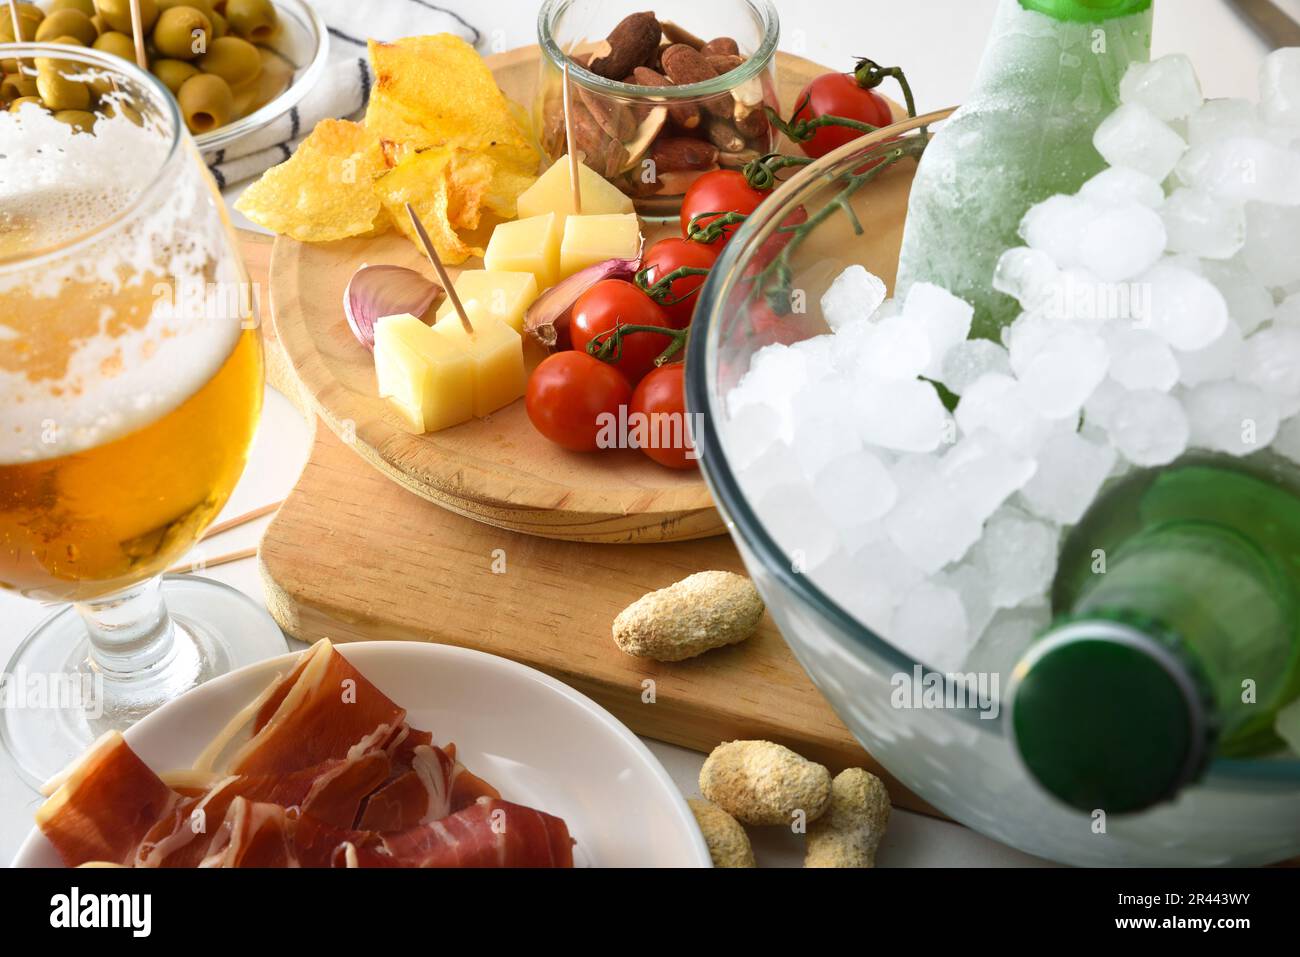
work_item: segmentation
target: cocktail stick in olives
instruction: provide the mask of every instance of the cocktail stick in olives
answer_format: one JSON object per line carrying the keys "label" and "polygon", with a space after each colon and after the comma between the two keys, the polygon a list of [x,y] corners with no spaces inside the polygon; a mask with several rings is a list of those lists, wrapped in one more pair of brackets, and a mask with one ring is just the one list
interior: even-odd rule
{"label": "cocktail stick in olives", "polygon": [[233,96],[229,86],[221,77],[209,74],[199,74],[185,81],[177,95],[182,114],[190,131],[196,134],[207,132],[229,122],[233,114]]}
{"label": "cocktail stick in olives", "polygon": [[191,61],[208,49],[212,40],[212,24],[200,10],[187,6],[178,6],[165,10],[160,14],[152,35],[153,44],[159,53],[166,57]]}
{"label": "cocktail stick in olives", "polygon": [[[95,0],[95,5],[98,12],[114,30],[132,35],[132,24],[129,0]],[[159,15],[159,9],[156,0],[140,0],[140,10],[143,28],[147,32],[153,27]]]}
{"label": "cocktail stick in olives", "polygon": [[97,32],[89,17],[81,11],[73,9],[63,9],[51,13],[43,19],[36,31],[35,39],[40,42],[48,42],[64,36],[74,37],[83,45],[90,45],[96,40]]}
{"label": "cocktail stick in olives", "polygon": [[276,12],[270,0],[227,0],[224,15],[234,33],[252,42],[267,42],[273,34],[278,21]]}
{"label": "cocktail stick in olives", "polygon": [[196,61],[198,68],[203,72],[220,76],[232,87],[238,86],[252,79],[261,71],[261,60],[256,47],[247,41],[238,37],[228,36],[213,40],[207,52]]}

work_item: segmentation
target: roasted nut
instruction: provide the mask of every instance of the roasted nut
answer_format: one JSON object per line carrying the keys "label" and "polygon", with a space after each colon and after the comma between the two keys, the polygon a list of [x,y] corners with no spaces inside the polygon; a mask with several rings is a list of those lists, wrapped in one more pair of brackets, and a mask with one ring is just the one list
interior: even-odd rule
{"label": "roasted nut", "polygon": [[820,817],[829,805],[831,796],[831,777],[825,767],[807,760],[787,748],[769,741],[733,741],[719,746],[708,756],[700,772],[699,784],[703,795],[741,822],[754,825],[790,825],[795,819],[796,813],[802,812],[810,823]]}
{"label": "roasted nut", "polygon": [[661,21],[661,27],[664,37],[669,40],[671,44],[684,44],[694,49],[699,50],[705,45],[705,41],[671,21]]}
{"label": "roasted nut", "polygon": [[[669,115],[674,125],[683,130],[694,130],[699,128],[701,121],[700,109],[693,103],[676,103],[669,105]],[[634,80],[638,85],[650,87],[667,87],[673,85],[666,76],[646,67],[638,67],[632,74]]]}
{"label": "roasted nut", "polygon": [[719,150],[713,145],[692,137],[660,137],[652,146],[650,153],[658,172],[693,171],[705,170],[714,166],[718,163]]}
{"label": "roasted nut", "polygon": [[616,80],[631,73],[635,67],[646,62],[658,49],[662,34],[660,24],[652,12],[633,13],[624,18],[611,32],[604,45],[607,49],[594,55],[588,67],[591,71],[603,77]]}
{"label": "roasted nut", "polygon": [[741,151],[747,147],[746,141],[739,133],[734,124],[730,119],[715,117],[709,117],[706,123],[706,133],[709,141],[724,153],[733,153]]}
{"label": "roasted nut", "polygon": [[705,58],[719,76],[724,75],[739,67],[747,61],[739,55],[725,54],[712,54],[706,53]]}
{"label": "roasted nut", "polygon": [[756,108],[745,107],[737,102],[733,122],[738,132],[749,140],[755,140],[768,134],[770,128],[768,118],[764,110],[760,107]]}
{"label": "roasted nut", "polygon": [[620,142],[630,137],[636,129],[638,123],[631,110],[621,103],[614,101],[581,87],[577,87],[578,96],[594,120],[609,137]]}
{"label": "roasted nut", "polygon": [[717,55],[740,56],[740,51],[736,40],[730,37],[718,37],[700,46],[700,52],[707,56]]}
{"label": "roasted nut", "polygon": [[715,804],[706,800],[690,799],[688,804],[705,838],[713,864],[718,868],[753,868],[757,866],[750,841],[742,826],[732,817]]}
{"label": "roasted nut", "polygon": [[875,866],[875,855],[888,823],[891,811],[889,795],[880,779],[862,769],[852,768],[839,773],[832,782],[830,806],[822,817],[810,825],[807,834],[805,867],[828,868],[871,868]]}
{"label": "roasted nut", "polygon": [[759,159],[762,154],[753,149],[745,149],[735,152],[718,152],[718,163],[720,167],[728,169],[742,169],[751,162]]}
{"label": "roasted nut", "polygon": [[673,171],[657,173],[651,192],[653,195],[668,196],[683,195],[696,180],[701,176],[719,169],[717,165],[698,171]]}
{"label": "roasted nut", "polygon": [[620,613],[613,623],[613,639],[626,654],[662,661],[680,661],[713,649],[744,641],[753,634],[765,610],[762,600],[749,578],[726,571],[708,571],[695,574],[665,588],[647,594]]}

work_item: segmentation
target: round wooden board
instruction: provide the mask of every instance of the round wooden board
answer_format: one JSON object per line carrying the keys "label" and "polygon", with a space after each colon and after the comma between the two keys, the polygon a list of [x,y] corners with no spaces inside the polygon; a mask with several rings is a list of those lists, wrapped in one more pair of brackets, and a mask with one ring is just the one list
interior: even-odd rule
{"label": "round wooden board", "polygon": [[[307,245],[281,236],[275,240],[270,269],[271,310],[275,331],[305,398],[328,426],[369,463],[415,494],[457,513],[501,528],[550,538],[592,542],[644,543],[695,539],[721,534],[726,530],[700,473],[665,470],[635,450],[607,451],[591,455],[571,454],[541,437],[530,424],[521,400],[485,419],[429,435],[413,435],[387,401],[379,398],[371,354],[355,341],[343,316],[341,295],[352,273],[364,263],[408,266],[433,278],[432,268],[399,232],[377,237]],[[518,103],[530,105],[539,72],[539,48],[528,47],[485,58],[503,92]],[[777,56],[781,104],[787,110],[804,84],[826,69],[802,58],[782,53]],[[671,225],[642,224],[647,244],[676,231]],[[461,268],[481,268],[481,261],[473,258]]]}

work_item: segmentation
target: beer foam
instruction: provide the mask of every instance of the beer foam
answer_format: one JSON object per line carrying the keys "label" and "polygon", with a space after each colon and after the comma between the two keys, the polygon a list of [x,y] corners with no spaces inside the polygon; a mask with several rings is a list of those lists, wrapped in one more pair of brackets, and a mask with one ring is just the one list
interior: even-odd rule
{"label": "beer foam", "polygon": [[[0,258],[31,256],[33,263],[0,262],[0,465],[47,459],[104,444],[142,427],[173,410],[210,380],[233,350],[242,326],[240,305],[247,296],[243,272],[229,246],[222,211],[195,157],[167,163],[171,140],[156,124],[133,122],[121,114],[98,118],[93,134],[80,132],[30,104],[13,113],[0,113]],[[68,251],[42,252],[84,238]]]}

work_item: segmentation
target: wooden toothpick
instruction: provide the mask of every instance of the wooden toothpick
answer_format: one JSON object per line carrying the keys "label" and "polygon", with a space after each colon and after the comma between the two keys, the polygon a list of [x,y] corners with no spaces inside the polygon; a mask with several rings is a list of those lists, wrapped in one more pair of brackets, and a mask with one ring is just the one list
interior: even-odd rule
{"label": "wooden toothpick", "polygon": [[470,335],[474,335],[474,328],[448,274],[439,257],[424,227],[411,203],[407,202],[405,208],[426,255],[433,266],[455,311],[458,315],[466,332]]}
{"label": "wooden toothpick", "polygon": [[130,12],[136,60],[138,67],[143,71],[148,71],[148,63],[144,43],[144,32],[140,4],[140,0],[130,0]]}
{"label": "wooden toothpick", "polygon": [[18,11],[17,4],[17,0],[9,0],[9,7],[14,39],[15,42],[23,42],[23,38],[21,30],[21,22]]}
{"label": "wooden toothpick", "polygon": [[563,69],[563,109],[571,182],[571,189],[575,214],[582,215],[582,206],[578,157],[573,128],[571,104],[570,81],[570,71],[569,64],[566,59]]}

